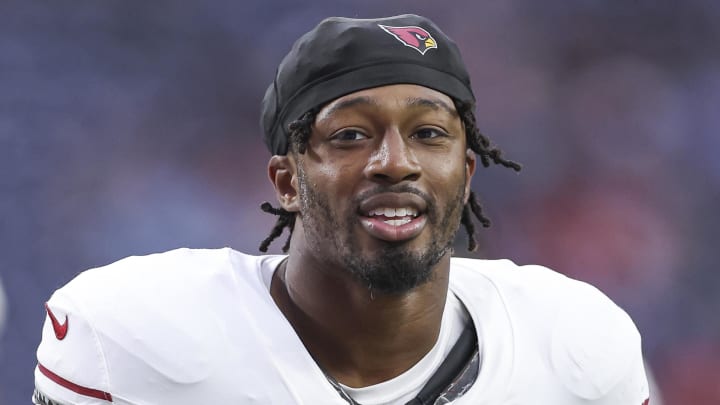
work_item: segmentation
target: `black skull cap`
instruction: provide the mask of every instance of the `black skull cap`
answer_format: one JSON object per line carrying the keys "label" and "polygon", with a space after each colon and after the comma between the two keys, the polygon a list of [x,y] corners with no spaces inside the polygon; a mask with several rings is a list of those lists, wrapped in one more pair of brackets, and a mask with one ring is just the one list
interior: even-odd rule
{"label": "black skull cap", "polygon": [[430,20],[418,15],[408,14],[376,19],[358,19],[333,17],[323,20],[313,29],[298,39],[279,65],[274,81],[268,88],[262,102],[261,124],[264,134],[264,141],[274,155],[285,155],[288,150],[288,125],[308,111],[347,94],[370,88],[393,84],[416,84],[436,90],[458,100],[474,103],[475,99],[471,87],[469,76],[456,44],[448,37]]}

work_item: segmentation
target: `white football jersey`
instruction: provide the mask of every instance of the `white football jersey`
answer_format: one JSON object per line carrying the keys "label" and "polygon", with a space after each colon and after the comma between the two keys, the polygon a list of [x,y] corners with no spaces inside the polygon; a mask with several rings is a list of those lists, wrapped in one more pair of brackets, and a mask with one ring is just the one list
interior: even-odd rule
{"label": "white football jersey", "polygon": [[[272,273],[284,256],[249,256],[227,248],[216,250],[181,249],[142,257],[130,257],[107,266],[83,272],[64,287],[56,291],[46,305],[47,312],[35,372],[36,402],[86,405],[131,404],[135,405],[260,404],[346,405],[307,351],[268,293]],[[482,344],[482,362],[475,384],[453,404],[492,405],[559,405],[582,404],[605,405],[642,405],[649,395],[643,364],[640,336],[630,317],[595,288],[539,266],[518,266],[507,260],[451,259],[450,290],[466,306]]]}

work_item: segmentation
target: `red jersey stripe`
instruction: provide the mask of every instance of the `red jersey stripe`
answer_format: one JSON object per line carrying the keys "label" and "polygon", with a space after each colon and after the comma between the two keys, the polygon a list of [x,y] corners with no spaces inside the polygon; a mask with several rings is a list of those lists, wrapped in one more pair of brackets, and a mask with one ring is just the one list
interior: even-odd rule
{"label": "red jersey stripe", "polygon": [[38,362],[38,368],[42,374],[46,376],[49,379],[61,386],[79,394],[112,402],[112,398],[111,394],[103,391],[78,385],[59,376],[48,369]]}

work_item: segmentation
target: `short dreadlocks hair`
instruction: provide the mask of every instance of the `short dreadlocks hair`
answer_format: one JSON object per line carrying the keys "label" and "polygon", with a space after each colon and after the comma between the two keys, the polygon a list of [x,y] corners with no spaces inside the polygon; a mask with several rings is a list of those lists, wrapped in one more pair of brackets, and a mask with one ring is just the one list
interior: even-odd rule
{"label": "short dreadlocks hair", "polygon": [[[465,129],[466,139],[468,147],[478,155],[484,167],[489,167],[491,163],[497,164],[518,171],[522,170],[520,164],[502,157],[502,150],[492,146],[490,140],[478,130],[474,112],[475,104],[454,99],[454,103]],[[276,238],[280,236],[285,228],[289,228],[289,234],[281,251],[287,253],[296,219],[296,214],[280,208],[275,208],[268,202],[263,202],[260,207],[265,212],[279,216],[269,235],[261,243],[258,249],[262,252],[266,252],[269,246]],[[468,201],[463,208],[461,222],[465,229],[468,236],[468,251],[477,251],[477,241],[475,237],[475,225],[473,221],[473,215],[483,227],[489,227],[492,222],[483,214],[482,209],[475,192],[471,191]],[[309,110],[298,119],[290,123],[288,127],[290,145],[298,152],[304,155],[312,129],[312,125],[320,108]]]}

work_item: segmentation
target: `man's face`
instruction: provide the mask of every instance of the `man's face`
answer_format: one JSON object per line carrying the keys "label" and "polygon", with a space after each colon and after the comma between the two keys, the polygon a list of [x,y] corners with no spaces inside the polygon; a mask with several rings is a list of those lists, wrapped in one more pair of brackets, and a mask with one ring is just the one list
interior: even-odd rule
{"label": "man's face", "polygon": [[324,263],[346,269],[373,290],[386,293],[406,292],[430,279],[434,266],[446,255],[451,254],[451,244],[459,226],[463,206],[469,193],[469,184],[475,165],[475,155],[467,152],[464,128],[450,98],[439,92],[417,85],[392,85],[360,91],[337,99],[325,106],[318,114],[305,154],[296,154],[298,195],[300,199],[299,216],[309,251]]}

